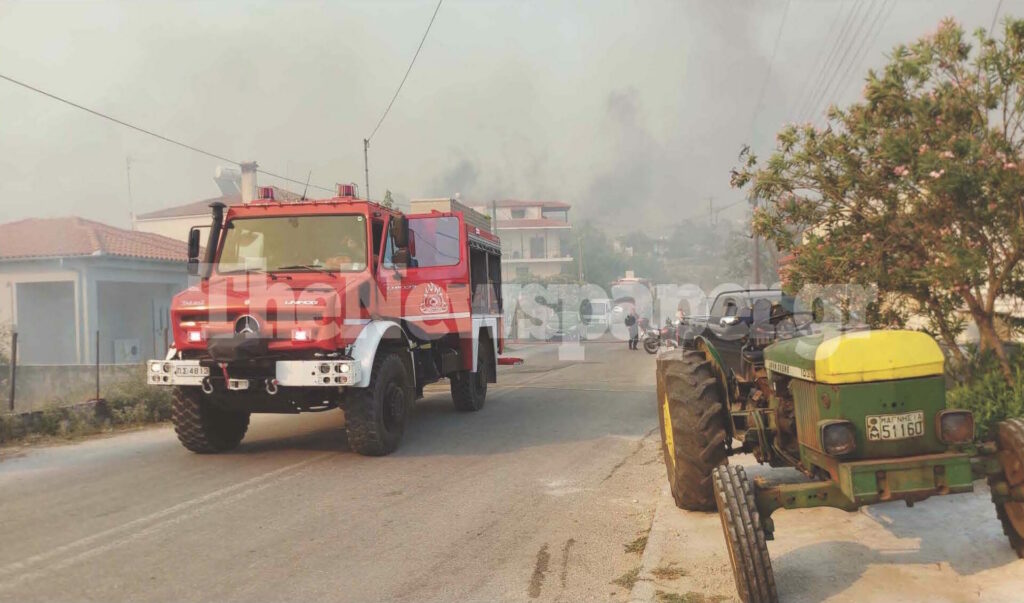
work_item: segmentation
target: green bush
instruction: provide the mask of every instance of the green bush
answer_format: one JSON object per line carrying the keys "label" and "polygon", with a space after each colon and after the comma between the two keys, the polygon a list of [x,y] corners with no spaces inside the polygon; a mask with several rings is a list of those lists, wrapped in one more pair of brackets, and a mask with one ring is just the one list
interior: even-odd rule
{"label": "green bush", "polygon": [[973,411],[977,438],[986,439],[990,436],[992,427],[996,422],[1013,417],[1024,417],[1024,355],[1017,354],[1012,357],[1013,383],[1008,384],[992,354],[972,354],[967,367],[960,367],[959,374],[965,376],[960,384],[956,385],[947,392],[947,407]]}

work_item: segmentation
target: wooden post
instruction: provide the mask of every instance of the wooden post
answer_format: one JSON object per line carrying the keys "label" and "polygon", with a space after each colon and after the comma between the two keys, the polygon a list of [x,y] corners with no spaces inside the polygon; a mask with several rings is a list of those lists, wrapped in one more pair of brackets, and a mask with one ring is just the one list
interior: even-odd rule
{"label": "wooden post", "polygon": [[95,361],[95,383],[96,391],[95,400],[100,400],[100,332],[98,329],[96,332]]}
{"label": "wooden post", "polygon": [[12,330],[11,339],[9,375],[9,409],[12,413],[15,408],[16,378],[17,354],[17,347],[18,333]]}

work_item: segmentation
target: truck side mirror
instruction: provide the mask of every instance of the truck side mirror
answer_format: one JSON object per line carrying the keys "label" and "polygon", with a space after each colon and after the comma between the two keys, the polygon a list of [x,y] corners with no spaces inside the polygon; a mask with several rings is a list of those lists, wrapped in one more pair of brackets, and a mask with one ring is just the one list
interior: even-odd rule
{"label": "truck side mirror", "polygon": [[392,256],[392,263],[396,266],[406,267],[409,265],[410,257],[410,253],[408,247],[401,247],[395,249]]}
{"label": "truck side mirror", "polygon": [[188,274],[194,276],[199,275],[200,258],[199,260],[200,250],[200,240],[201,234],[198,227],[194,227],[189,231],[187,258]]}
{"label": "truck side mirror", "polygon": [[396,249],[405,248],[409,247],[409,228],[407,218],[403,215],[396,215],[391,218],[390,227],[390,233],[394,245]]}

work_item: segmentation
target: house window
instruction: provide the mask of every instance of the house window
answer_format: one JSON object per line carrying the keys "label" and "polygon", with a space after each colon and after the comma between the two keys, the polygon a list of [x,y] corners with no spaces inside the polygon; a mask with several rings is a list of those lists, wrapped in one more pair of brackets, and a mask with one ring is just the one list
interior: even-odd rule
{"label": "house window", "polygon": [[526,209],[513,209],[510,211],[512,219],[524,219],[526,216]]}
{"label": "house window", "polygon": [[530,258],[543,258],[546,256],[545,251],[545,239],[541,236],[535,236],[530,238]]}

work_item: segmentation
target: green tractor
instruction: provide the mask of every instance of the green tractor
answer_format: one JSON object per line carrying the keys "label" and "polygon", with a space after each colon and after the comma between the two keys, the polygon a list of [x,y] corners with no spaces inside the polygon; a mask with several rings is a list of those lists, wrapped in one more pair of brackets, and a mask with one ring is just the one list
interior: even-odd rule
{"label": "green tractor", "polygon": [[[681,509],[719,512],[739,596],[746,603],[776,602],[778,598],[766,541],[774,539],[774,510],[827,506],[850,511],[875,503],[902,500],[909,506],[932,496],[971,492],[976,479],[987,478],[998,517],[1013,549],[1024,559],[1024,421],[1012,419],[996,425],[994,442],[975,443],[972,413],[945,407],[944,355],[932,337],[916,331],[862,330],[809,333],[810,317],[804,320],[783,308],[776,291],[774,299],[754,301],[751,295],[733,295],[735,304],[721,319],[712,315],[711,324],[732,329],[747,319],[748,335],[718,343],[736,346],[736,361],[727,364],[715,343],[724,329],[707,329],[690,340],[686,348],[663,352],[657,359],[657,390],[663,449],[672,495]],[[759,463],[796,469],[807,477],[802,481],[749,480],[742,467],[727,464],[730,454],[752,454]],[[771,305],[764,321],[754,320],[760,303]]]}

